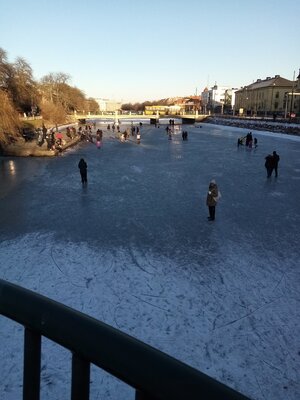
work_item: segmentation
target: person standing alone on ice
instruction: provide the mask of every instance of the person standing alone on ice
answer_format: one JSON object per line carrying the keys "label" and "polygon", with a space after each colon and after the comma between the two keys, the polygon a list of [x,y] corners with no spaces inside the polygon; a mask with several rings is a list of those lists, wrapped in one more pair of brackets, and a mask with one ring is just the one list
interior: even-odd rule
{"label": "person standing alone on ice", "polygon": [[270,154],[265,157],[265,167],[267,171],[267,177],[270,178],[272,174],[274,167],[274,163],[273,158],[271,154]]}
{"label": "person standing alone on ice", "polygon": [[217,203],[218,199],[220,198],[220,194],[215,180],[214,179],[210,182],[207,196],[206,203],[208,207],[209,211],[209,215],[208,220],[210,221],[214,221],[215,219],[215,210]]}
{"label": "person standing alone on ice", "polygon": [[278,177],[278,165],[280,158],[278,154],[277,155],[276,151],[273,151],[273,162],[275,174],[275,177]]}
{"label": "person standing alone on ice", "polygon": [[87,164],[83,158],[81,158],[78,164],[78,167],[80,171],[81,179],[83,185],[87,183]]}

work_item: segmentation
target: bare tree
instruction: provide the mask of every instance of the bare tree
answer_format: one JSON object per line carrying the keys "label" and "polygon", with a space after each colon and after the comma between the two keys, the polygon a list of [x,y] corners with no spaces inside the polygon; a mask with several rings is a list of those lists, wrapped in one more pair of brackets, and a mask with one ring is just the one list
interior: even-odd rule
{"label": "bare tree", "polygon": [[33,78],[32,68],[30,66],[24,59],[19,57],[12,65],[13,69],[13,73],[12,78],[9,83],[9,90],[11,94],[14,105],[15,104],[16,108],[23,112],[27,112],[32,111],[33,106],[37,106],[38,99],[38,95],[36,83]]}
{"label": "bare tree", "polygon": [[87,112],[89,112],[95,114],[99,111],[99,104],[92,98],[88,98],[90,99],[85,100],[84,106],[84,110]]}
{"label": "bare tree", "polygon": [[60,124],[65,122],[66,120],[66,113],[64,109],[61,104],[55,104],[47,100],[44,100],[41,105],[41,112],[42,110],[43,119],[49,124]]}
{"label": "bare tree", "polygon": [[7,91],[9,87],[9,81],[11,80],[13,73],[13,69],[11,65],[7,60],[7,54],[1,47],[0,50],[0,89],[5,90]]}
{"label": "bare tree", "polygon": [[20,126],[21,126],[20,120],[17,112],[16,112],[7,92],[0,90],[0,105],[1,103],[0,112],[0,142],[7,142],[9,135],[15,136],[18,135]]}
{"label": "bare tree", "polygon": [[61,99],[61,89],[62,85],[65,85],[70,80],[70,76],[67,74],[60,72],[56,73],[50,73],[42,78],[40,84],[40,86],[43,92],[43,96],[48,100],[55,103],[59,103]]}
{"label": "bare tree", "polygon": [[54,73],[50,73],[42,78],[40,82],[36,82],[33,77],[32,69],[25,59],[20,57],[16,59],[14,63],[9,63],[7,59],[7,52],[0,47],[0,142],[4,140],[7,134],[18,134],[20,125],[19,115],[37,108],[41,109],[43,118],[50,124],[58,124],[66,122],[67,115],[76,111],[80,111],[87,110],[91,112],[97,112],[99,108],[98,103],[92,98],[86,99],[84,92],[77,88],[70,86],[70,75],[62,72]]}

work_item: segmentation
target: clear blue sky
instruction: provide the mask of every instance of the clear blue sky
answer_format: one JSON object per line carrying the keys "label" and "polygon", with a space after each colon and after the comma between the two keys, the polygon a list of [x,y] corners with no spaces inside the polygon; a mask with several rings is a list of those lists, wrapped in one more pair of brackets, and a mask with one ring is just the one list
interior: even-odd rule
{"label": "clear blue sky", "polygon": [[25,2],[19,0],[1,1],[0,24],[0,46],[7,52],[9,61],[13,62],[18,57],[23,57],[31,65],[35,78],[39,79],[50,72],[64,72],[71,76],[70,84],[84,91],[88,97],[102,97],[131,102],[195,94],[197,88],[198,94],[207,86],[215,84],[237,87],[249,84],[257,79],[278,74],[291,80],[295,70],[297,76],[300,65],[300,0],[245,1],[241,0],[216,1],[188,0],[71,0],[29,0]]}

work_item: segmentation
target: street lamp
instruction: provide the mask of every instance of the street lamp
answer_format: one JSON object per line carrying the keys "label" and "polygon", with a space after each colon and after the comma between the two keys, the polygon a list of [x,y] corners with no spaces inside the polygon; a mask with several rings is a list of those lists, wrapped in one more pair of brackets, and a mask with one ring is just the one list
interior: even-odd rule
{"label": "street lamp", "polygon": [[271,101],[270,111],[272,114],[273,110],[272,111],[273,104],[273,96],[274,86],[276,86],[276,85],[274,82],[272,86]]}
{"label": "street lamp", "polygon": [[215,114],[216,99],[216,90],[218,89],[218,85],[217,87],[216,83],[212,89],[213,89],[213,114]]}
{"label": "street lamp", "polygon": [[285,97],[285,108],[284,119],[286,119],[287,115],[288,104],[289,94],[288,92],[285,92],[284,99]]}
{"label": "street lamp", "polygon": [[290,109],[289,122],[291,121],[291,116],[293,109],[294,92],[295,76],[295,72],[294,70],[293,79],[293,83],[291,97]]}
{"label": "street lamp", "polygon": [[244,101],[245,106],[244,107],[246,111],[246,117],[248,114],[248,89],[246,86],[245,91],[245,103]]}

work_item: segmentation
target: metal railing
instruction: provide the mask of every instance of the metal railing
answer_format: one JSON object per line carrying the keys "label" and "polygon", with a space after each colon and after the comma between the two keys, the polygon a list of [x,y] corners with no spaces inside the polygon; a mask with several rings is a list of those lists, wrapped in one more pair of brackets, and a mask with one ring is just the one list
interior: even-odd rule
{"label": "metal railing", "polygon": [[50,299],[16,285],[0,279],[0,313],[5,316],[23,325],[25,329],[24,340],[23,400],[40,400],[41,346],[41,337],[43,336],[70,350],[72,355],[71,400],[89,400],[90,368],[91,363],[99,367],[123,381],[135,389],[136,400],[182,399],[195,400],[230,400],[246,400],[246,397],[191,367],[154,348],[95,319]]}

